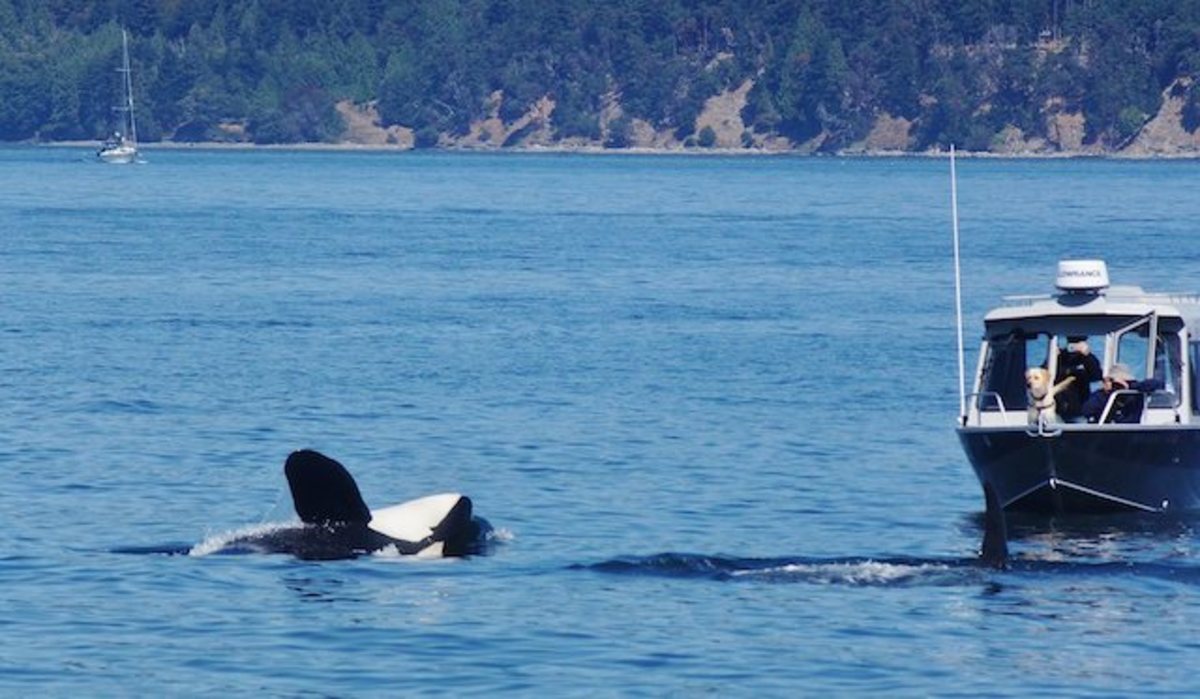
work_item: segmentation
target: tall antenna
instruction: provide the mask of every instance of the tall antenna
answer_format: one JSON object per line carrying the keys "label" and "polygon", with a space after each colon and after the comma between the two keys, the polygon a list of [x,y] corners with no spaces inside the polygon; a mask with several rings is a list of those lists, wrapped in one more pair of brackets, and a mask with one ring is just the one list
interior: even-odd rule
{"label": "tall antenna", "polygon": [[955,285],[955,293],[957,328],[957,340],[960,406],[959,411],[960,420],[965,424],[966,416],[965,361],[964,351],[960,251],[957,188],[955,147],[951,143],[950,150],[950,166],[952,215]]}

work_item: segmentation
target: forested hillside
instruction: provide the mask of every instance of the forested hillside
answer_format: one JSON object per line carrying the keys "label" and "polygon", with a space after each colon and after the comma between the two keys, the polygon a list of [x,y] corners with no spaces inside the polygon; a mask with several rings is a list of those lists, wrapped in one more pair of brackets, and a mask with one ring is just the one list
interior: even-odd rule
{"label": "forested hillside", "polygon": [[[876,147],[919,151],[954,144],[970,150],[1001,150],[1015,143],[1037,150],[1116,150],[1129,145],[1169,101],[1179,132],[1191,139],[1200,123],[1200,0],[505,0],[0,0],[0,141],[96,139],[109,130],[119,94],[120,28],[128,28],[142,140],[293,142],[335,142],[347,138],[348,119],[365,119],[395,143],[503,146],[551,144],[734,146],[826,151]],[[727,112],[719,124],[706,114],[706,106]]]}

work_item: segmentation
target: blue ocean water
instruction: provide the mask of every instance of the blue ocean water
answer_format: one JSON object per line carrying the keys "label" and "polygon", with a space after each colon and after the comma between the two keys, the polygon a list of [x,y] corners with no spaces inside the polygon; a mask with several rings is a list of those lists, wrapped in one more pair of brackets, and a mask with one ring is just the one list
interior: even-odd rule
{"label": "blue ocean water", "polygon": [[[7,480],[0,492],[0,693],[63,696],[261,694],[271,696],[529,695],[1078,694],[1192,693],[1200,650],[1200,543],[1194,519],[1118,518],[1013,521],[1013,570],[973,568],[982,498],[952,431],[958,396],[947,162],[929,159],[150,151],[143,166],[94,165],[84,150],[0,149],[0,453]],[[1057,258],[1106,257],[1115,282],[1176,291],[1199,291],[1200,162],[960,160],[966,335],[973,346],[982,313],[1006,294],[1049,292]],[[468,493],[499,534],[488,555],[453,561],[415,561],[379,556],[330,563],[251,555],[174,556],[120,552],[188,547],[292,515],[281,466],[287,453],[315,447],[347,464],[373,507],[447,489]]]}

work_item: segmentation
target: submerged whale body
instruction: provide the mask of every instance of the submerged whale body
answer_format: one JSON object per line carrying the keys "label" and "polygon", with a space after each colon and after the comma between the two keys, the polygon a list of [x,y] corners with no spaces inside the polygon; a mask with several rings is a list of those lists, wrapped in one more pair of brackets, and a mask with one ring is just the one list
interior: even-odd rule
{"label": "submerged whale body", "polygon": [[669,552],[645,556],[625,556],[589,565],[571,565],[571,569],[620,574],[641,574],[683,578],[699,578],[726,581],[738,580],[801,581],[826,584],[835,583],[854,585],[951,584],[966,580],[976,580],[979,571],[988,569],[1005,570],[1010,568],[1006,518],[995,491],[989,484],[984,484],[985,509],[981,547],[978,557],[963,559],[897,557],[858,557],[816,558],[806,557],[748,558]]}
{"label": "submerged whale body", "polygon": [[481,552],[490,527],[486,520],[473,516],[471,499],[456,493],[432,495],[373,511],[365,504],[355,480],[339,462],[313,450],[300,450],[288,455],[284,469],[296,512],[303,525],[272,528],[236,536],[219,544],[211,553],[285,553],[307,560],[345,559],[378,552],[425,557],[462,556]]}

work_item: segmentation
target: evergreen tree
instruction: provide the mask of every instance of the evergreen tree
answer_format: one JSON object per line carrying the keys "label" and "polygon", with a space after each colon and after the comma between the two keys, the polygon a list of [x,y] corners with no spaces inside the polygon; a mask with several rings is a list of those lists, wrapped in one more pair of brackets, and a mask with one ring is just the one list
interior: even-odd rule
{"label": "evergreen tree", "polygon": [[555,137],[601,141],[600,111],[615,99],[626,116],[689,139],[707,98],[748,81],[754,82],[743,117],[756,136],[779,134],[801,143],[819,136],[825,148],[840,148],[862,138],[880,114],[913,120],[918,148],[957,145],[984,148],[1008,125],[1038,137],[1059,111],[1084,115],[1088,141],[1113,148],[1127,142],[1160,107],[1163,91],[1174,86],[1185,96],[1184,125],[1200,123],[1193,84],[1200,79],[1200,2],[1148,0],[868,0],[613,0],[609,2],[504,0],[0,0],[0,140],[99,138],[111,129],[120,83],[114,71],[120,53],[120,28],[129,29],[141,136],[187,140],[227,138],[245,126],[246,138],[266,143],[335,139],[341,126],[334,104],[377,102],[383,122],[438,134],[431,143],[446,142],[489,114],[498,90],[500,118],[511,124],[545,97],[554,103],[549,125]]}

